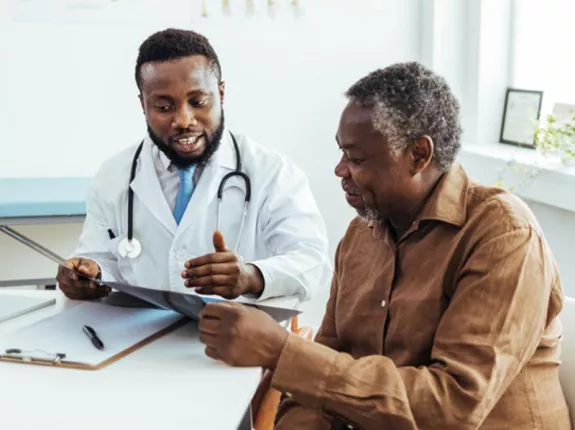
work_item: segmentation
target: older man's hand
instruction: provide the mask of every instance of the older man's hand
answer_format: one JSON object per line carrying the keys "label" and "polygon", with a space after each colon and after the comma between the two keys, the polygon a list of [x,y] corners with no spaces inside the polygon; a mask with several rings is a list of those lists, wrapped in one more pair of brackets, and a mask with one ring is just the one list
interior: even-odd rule
{"label": "older man's hand", "polygon": [[200,340],[206,347],[205,351],[208,356],[234,366],[248,366],[263,367],[269,369],[275,368],[284,344],[288,336],[288,332],[284,329],[266,313],[255,308],[231,302],[223,303],[208,303],[201,312],[199,322]]}

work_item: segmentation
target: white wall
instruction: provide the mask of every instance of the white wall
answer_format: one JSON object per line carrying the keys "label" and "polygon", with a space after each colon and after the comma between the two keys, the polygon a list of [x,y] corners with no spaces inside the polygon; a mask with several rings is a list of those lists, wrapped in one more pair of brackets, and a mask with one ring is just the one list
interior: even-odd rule
{"label": "white wall", "polygon": [[[289,154],[307,173],[330,230],[333,248],[348,220],[342,213],[350,215],[332,172],[338,156],[334,138],[340,111],[345,101],[342,94],[351,83],[371,70],[394,62],[419,59],[420,34],[417,30],[420,18],[419,1],[365,0],[361,2],[316,0],[301,3],[305,6],[305,14],[301,19],[260,17],[252,22],[237,18],[190,19],[189,27],[209,36],[221,58],[227,84],[226,113],[230,127],[237,132],[249,134],[266,145]],[[12,23],[0,30],[0,57],[11,61],[3,62],[0,83],[0,116],[2,135],[0,166],[0,177],[84,176],[93,174],[103,159],[138,140],[143,134],[143,120],[133,79],[133,69],[138,45],[150,32],[165,27],[146,24],[128,27],[93,24]]]}
{"label": "white wall", "polygon": [[[360,2],[345,0],[303,0],[304,16],[298,20],[261,16],[250,21],[239,18],[190,19],[188,26],[208,36],[219,54],[227,83],[226,116],[232,130],[250,135],[266,145],[288,154],[305,170],[328,227],[332,253],[353,214],[347,206],[333,171],[339,155],[334,139],[340,112],[345,103],[343,92],[357,79],[374,69],[400,61],[420,60],[421,0],[364,0]],[[105,25],[96,23],[25,23],[9,21],[0,24],[0,58],[7,59],[0,70],[0,128],[2,132],[0,166],[0,177],[84,176],[93,174],[103,159],[138,140],[144,129],[133,77],[133,69],[139,43],[149,34],[174,22],[170,16],[156,26],[147,22],[136,25]],[[0,280],[23,276],[48,276],[52,264],[17,246],[8,251],[9,239],[0,237]],[[58,235],[44,233],[29,226],[27,233],[66,254],[71,251],[69,238],[58,244]],[[321,313],[327,292],[318,301]],[[7,5],[9,0],[0,0],[0,8]],[[62,227],[56,227],[57,234],[62,234]],[[73,227],[69,231],[77,235],[77,228]]]}
{"label": "white wall", "polygon": [[575,213],[547,205],[525,199],[541,224],[542,228],[559,266],[563,287],[564,293],[575,298],[575,266],[573,263],[573,248],[575,240]]}

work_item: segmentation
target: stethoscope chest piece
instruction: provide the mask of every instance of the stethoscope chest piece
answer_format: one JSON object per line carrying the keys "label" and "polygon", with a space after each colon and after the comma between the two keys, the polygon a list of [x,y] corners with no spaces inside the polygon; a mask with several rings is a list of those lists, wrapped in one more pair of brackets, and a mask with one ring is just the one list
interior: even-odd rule
{"label": "stethoscope chest piece", "polygon": [[132,259],[138,257],[140,254],[142,249],[140,243],[137,239],[133,238],[132,239],[124,238],[118,244],[118,252],[122,258],[128,258]]}

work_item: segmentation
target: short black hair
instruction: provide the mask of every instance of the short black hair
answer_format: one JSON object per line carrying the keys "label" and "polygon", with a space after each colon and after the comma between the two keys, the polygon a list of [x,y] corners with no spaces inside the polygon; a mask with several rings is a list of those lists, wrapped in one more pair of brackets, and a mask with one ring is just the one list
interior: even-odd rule
{"label": "short black hair", "polygon": [[437,167],[443,171],[448,170],[455,160],[461,145],[460,105],[444,78],[417,62],[396,63],[375,71],[362,78],[347,90],[346,95],[351,101],[373,109],[373,118],[374,128],[382,133],[387,139],[393,153],[397,154],[410,142],[428,134],[431,137],[435,145],[433,158]]}
{"label": "short black hair", "polygon": [[188,56],[201,55],[207,58],[214,74],[219,81],[221,81],[222,75],[220,63],[217,54],[205,36],[190,30],[185,30],[170,28],[157,32],[148,37],[140,46],[135,69],[135,77],[138,88],[141,89],[141,80],[140,71],[143,64],[150,62],[157,62],[168,61]]}

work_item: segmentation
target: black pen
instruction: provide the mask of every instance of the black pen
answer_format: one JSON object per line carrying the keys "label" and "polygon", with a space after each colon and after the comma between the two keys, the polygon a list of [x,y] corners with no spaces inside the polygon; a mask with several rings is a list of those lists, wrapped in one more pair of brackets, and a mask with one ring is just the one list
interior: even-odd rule
{"label": "black pen", "polygon": [[89,337],[92,343],[97,349],[102,350],[104,349],[104,345],[102,341],[99,338],[94,329],[89,326],[85,325],[84,324],[83,329],[84,333]]}

